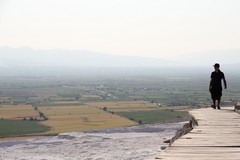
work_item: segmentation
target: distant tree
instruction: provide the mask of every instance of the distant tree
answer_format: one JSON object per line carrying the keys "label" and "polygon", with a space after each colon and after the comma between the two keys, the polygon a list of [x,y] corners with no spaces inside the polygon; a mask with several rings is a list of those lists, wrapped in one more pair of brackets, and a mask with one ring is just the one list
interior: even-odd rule
{"label": "distant tree", "polygon": [[106,97],[104,96],[102,96],[102,100],[106,100]]}
{"label": "distant tree", "polygon": [[40,118],[44,118],[45,117],[43,112],[39,112],[39,114]]}
{"label": "distant tree", "polygon": [[107,107],[103,107],[103,111],[107,111]]}
{"label": "distant tree", "polygon": [[76,100],[80,100],[81,96],[80,94],[77,94],[75,97]]}
{"label": "distant tree", "polygon": [[130,119],[128,120],[135,121],[135,119],[130,117],[131,118],[127,118]]}

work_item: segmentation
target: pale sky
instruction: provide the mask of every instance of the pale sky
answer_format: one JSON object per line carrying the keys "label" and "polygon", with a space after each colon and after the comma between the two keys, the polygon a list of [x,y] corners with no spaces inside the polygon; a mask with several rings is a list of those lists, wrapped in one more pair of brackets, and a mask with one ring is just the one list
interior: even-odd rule
{"label": "pale sky", "polygon": [[21,47],[25,46],[37,49],[46,49],[59,48],[75,50],[87,50],[119,55],[131,55],[160,58],[164,59],[178,57],[179,55],[192,54],[196,52],[236,48],[240,48],[240,0],[0,0],[0,46]]}

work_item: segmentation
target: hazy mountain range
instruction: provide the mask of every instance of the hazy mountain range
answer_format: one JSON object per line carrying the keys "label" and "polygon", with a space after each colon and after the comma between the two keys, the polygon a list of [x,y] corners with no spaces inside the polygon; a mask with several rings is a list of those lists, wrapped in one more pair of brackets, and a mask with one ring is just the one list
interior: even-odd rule
{"label": "hazy mountain range", "polygon": [[183,56],[182,58],[180,56],[179,59],[184,59],[183,60],[184,62],[192,65],[195,64],[195,65],[204,66],[217,62],[221,64],[229,66],[230,65],[240,64],[239,60],[240,56],[240,49],[225,49],[223,50],[219,50],[203,52],[199,52],[193,53],[190,55]]}
{"label": "hazy mountain range", "polygon": [[18,48],[4,47],[0,47],[0,72],[3,76],[4,74],[19,75],[28,74],[28,72],[34,73],[40,71],[44,74],[48,72],[49,74],[54,73],[89,73],[91,72],[95,74],[103,73],[116,73],[116,71],[120,72],[123,74],[127,73],[131,74],[138,74],[142,73],[147,74],[162,74],[166,73],[175,74],[182,74],[192,72],[196,72],[207,73],[212,70],[212,66],[215,62],[219,62],[225,70],[235,72],[240,70],[240,63],[238,62],[240,57],[240,49],[224,50],[191,54],[177,57],[173,60],[167,60],[163,59],[128,56],[120,56],[89,51],[77,51],[61,49],[41,50],[34,49],[26,47]]}
{"label": "hazy mountain range", "polygon": [[21,66],[27,66],[36,67],[44,66],[51,67],[55,66],[62,67],[156,67],[171,66],[177,64],[172,61],[150,58],[139,57],[129,56],[120,56],[101,53],[89,51],[76,51],[60,49],[44,50],[37,50],[25,47],[21,48],[0,47],[0,67]]}

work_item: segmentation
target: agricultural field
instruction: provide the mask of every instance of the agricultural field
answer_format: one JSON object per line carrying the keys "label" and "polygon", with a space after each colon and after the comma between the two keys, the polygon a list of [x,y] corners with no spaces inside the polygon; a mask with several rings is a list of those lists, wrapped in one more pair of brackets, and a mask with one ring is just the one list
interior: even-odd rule
{"label": "agricultural field", "polygon": [[[34,77],[0,77],[0,120],[0,129],[3,136],[7,133],[14,133],[8,135],[49,134],[55,134],[63,132],[109,128],[149,123],[157,123],[186,120],[188,116],[187,112],[192,108],[205,107],[209,107],[211,103],[211,99],[208,89],[209,78],[195,77],[161,77],[135,76],[123,77],[115,76],[101,77],[90,76],[92,77],[77,76],[69,77],[59,76],[45,77],[38,76]],[[222,105],[233,105],[240,100],[240,96],[239,77],[229,77],[228,82],[229,82],[228,89],[223,91]],[[15,120],[19,126],[29,126],[29,132],[25,132],[27,129],[20,128],[23,132],[16,131],[10,132],[7,124],[12,124]],[[29,121],[30,118],[36,118],[40,117],[39,112],[41,112],[48,118],[44,121],[37,119],[33,121]],[[38,110],[33,110],[36,106]],[[26,117],[26,121],[22,120]]]}
{"label": "agricultural field", "polygon": [[[81,103],[98,102],[136,101],[148,101],[161,104],[164,106],[189,106],[196,107],[209,106],[211,102],[210,94],[208,88],[209,78],[195,77],[178,77],[174,78],[156,77],[146,77],[142,76],[136,77],[113,77],[102,78],[104,77],[92,77],[88,78],[82,77],[25,77],[19,78],[15,77],[7,78],[0,78],[0,104],[14,104],[39,103],[48,105],[55,102],[70,101],[77,101]],[[240,94],[239,96],[240,89],[238,84],[239,78],[229,77],[228,81],[229,81],[228,89],[224,91],[223,104],[233,104],[240,99]]]}
{"label": "agricultural field", "polygon": [[36,134],[45,132],[49,130],[51,128],[40,124],[36,121],[31,121],[13,120],[7,120],[1,119],[0,122],[0,138],[3,137],[8,137],[21,136],[25,136],[36,135]]}
{"label": "agricultural field", "polygon": [[39,124],[39,121],[33,120],[34,119],[30,120],[32,118],[36,119],[39,117],[39,113],[31,106],[33,105],[1,105],[0,108],[0,137],[8,137],[17,136],[30,135],[42,132],[47,132],[50,128],[46,126]]}
{"label": "agricultural field", "polygon": [[164,110],[165,109],[161,110],[143,111],[135,112],[137,111],[125,112],[120,112],[116,113],[122,116],[127,117],[129,117],[128,118],[138,122],[141,124],[157,123],[170,122],[186,121],[189,120],[188,113],[184,111],[165,110]]}
{"label": "agricultural field", "polygon": [[114,113],[122,116],[134,121],[138,122],[139,124],[167,122],[174,121],[181,121],[188,120],[188,112],[191,108],[188,106],[168,107],[159,105],[159,104],[147,102],[148,101],[128,101],[124,102],[100,102],[88,103],[88,105],[96,107],[102,109],[111,113]]}
{"label": "agricultural field", "polygon": [[114,112],[120,112],[137,111],[142,111],[157,110],[161,108],[158,104],[154,103],[150,103],[147,101],[124,101],[122,102],[98,102],[86,103],[87,105],[95,107],[102,109],[105,107],[107,108],[107,110]]}
{"label": "agricultural field", "polygon": [[44,113],[48,120],[39,123],[45,126],[49,126],[51,129],[47,132],[43,134],[53,134],[72,131],[89,130],[98,129],[111,128],[118,127],[135,125],[136,123],[125,118],[119,116],[115,114],[111,114],[103,111],[97,108],[92,107],[84,105],[76,106],[77,105],[71,106],[65,106],[61,105],[59,106],[55,105],[57,106],[45,107],[39,107],[39,110]]}
{"label": "agricultural field", "polygon": [[[75,103],[70,103],[72,106],[67,102],[57,102],[52,106],[44,107],[46,106],[38,107],[38,111],[42,112],[47,118],[47,120],[42,121],[34,120],[29,120],[29,117],[39,117],[39,113],[30,105],[8,105],[0,107],[0,118],[1,116],[0,125],[0,137],[12,136],[33,135],[45,135],[56,134],[64,132],[86,130],[99,129],[119,127],[136,125],[136,123],[118,115],[109,113],[97,108],[92,107],[84,105],[80,105]],[[28,120],[23,120],[25,118]]]}
{"label": "agricultural field", "polygon": [[39,113],[33,109],[32,105],[1,105],[0,108],[0,119],[5,119],[18,120],[22,120],[23,118],[38,117],[39,117]]}

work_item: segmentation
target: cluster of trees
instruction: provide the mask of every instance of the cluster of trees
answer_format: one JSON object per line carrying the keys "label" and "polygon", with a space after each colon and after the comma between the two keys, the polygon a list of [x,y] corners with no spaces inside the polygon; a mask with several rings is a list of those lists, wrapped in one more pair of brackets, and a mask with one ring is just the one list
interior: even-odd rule
{"label": "cluster of trees", "polygon": [[114,114],[116,114],[112,111],[108,111],[107,107],[103,107],[103,109],[102,110],[109,113]]}
{"label": "cluster of trees", "polygon": [[142,126],[143,122],[142,120],[136,120],[133,118],[128,118],[129,120],[137,122],[140,126],[141,124]]}
{"label": "cluster of trees", "polygon": [[[134,121],[141,125],[143,124],[143,121],[141,120],[136,120],[133,118],[128,118],[129,120]],[[107,107],[103,107],[102,110],[109,113],[114,114],[116,114],[112,111],[108,111]]]}

